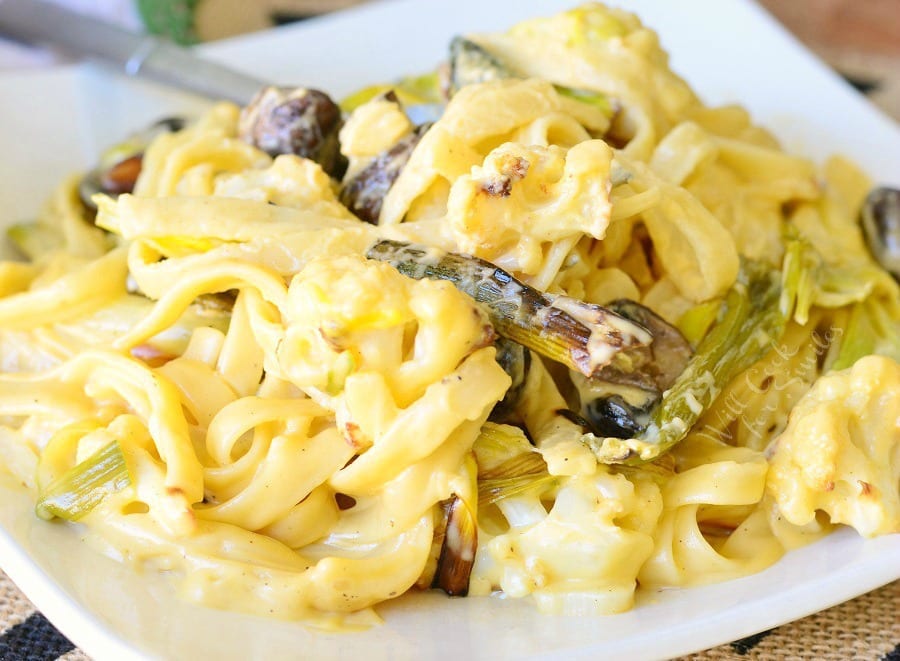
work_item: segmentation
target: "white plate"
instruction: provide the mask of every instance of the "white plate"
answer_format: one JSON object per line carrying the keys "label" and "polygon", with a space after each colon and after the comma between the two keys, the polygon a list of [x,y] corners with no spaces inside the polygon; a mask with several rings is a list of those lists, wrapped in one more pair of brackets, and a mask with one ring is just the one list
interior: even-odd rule
{"label": "white plate", "polygon": [[[29,500],[13,483],[0,477],[0,564],[65,635],[97,659],[162,658],[272,659],[298,657],[372,659],[475,658],[670,657],[727,642],[815,612],[900,578],[900,535],[865,541],[846,530],[798,551],[758,575],[714,586],[645,595],[634,611],[617,616],[579,619],[537,615],[529,600],[449,599],[439,594],[416,595],[379,608],[387,624],[361,634],[326,635],[292,624],[204,609],[176,600],[168,583],[155,575],[137,576],[81,544],[77,528],[43,524],[33,517]],[[836,150],[857,160],[879,181],[900,186],[900,130],[794,42],[768,15],[746,0],[680,0],[630,0],[627,5],[660,33],[674,65],[709,103],[742,102],[758,121],[773,128],[790,148],[820,160]],[[428,69],[443,56],[449,37],[461,31],[500,29],[523,17],[553,13],[573,4],[565,0],[456,0],[452,2],[404,0],[371,6],[284,29],[209,47],[208,54],[272,81],[320,86],[339,96],[361,84]],[[126,81],[88,66],[0,76],[0,201],[0,225],[33,215],[55,182],[72,169],[90,165],[99,148],[166,112],[197,110],[198,100],[154,86]]]}

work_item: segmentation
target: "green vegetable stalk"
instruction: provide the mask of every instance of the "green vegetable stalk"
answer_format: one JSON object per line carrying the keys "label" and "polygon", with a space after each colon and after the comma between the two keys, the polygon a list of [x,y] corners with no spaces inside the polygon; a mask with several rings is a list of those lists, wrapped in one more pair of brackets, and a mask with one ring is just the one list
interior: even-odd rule
{"label": "green vegetable stalk", "polygon": [[510,425],[485,422],[473,446],[478,464],[478,502],[480,507],[492,504],[507,498],[522,495],[536,489],[548,489],[555,485],[558,479],[548,473],[547,466],[541,454],[535,451],[520,428]]}
{"label": "green vegetable stalk", "polygon": [[850,367],[861,357],[873,354],[888,356],[900,362],[900,302],[895,298],[874,294],[865,300],[852,306],[848,322],[841,341],[839,353],[831,369],[839,370]]}
{"label": "green vegetable stalk", "polygon": [[781,306],[780,271],[756,262],[746,261],[736,283],[724,298],[717,321],[703,339],[685,369],[651,412],[651,419],[646,429],[634,439],[609,439],[586,435],[584,440],[602,463],[638,463],[655,459],[682,440],[704,411],[710,407],[724,387],[741,372],[749,367],[766,353],[783,332],[790,311],[785,312]]}
{"label": "green vegetable stalk", "polygon": [[126,460],[118,441],[113,441],[50,483],[40,494],[35,510],[40,518],[47,520],[57,517],[70,521],[76,521],[84,517],[109,495],[123,489],[132,483]]}
{"label": "green vegetable stalk", "polygon": [[872,354],[886,355],[900,361],[900,290],[895,280],[871,259],[851,259],[845,264],[828,264],[809,242],[797,233],[790,233],[786,238],[786,251],[783,271],[781,304],[783,313],[801,324],[806,323],[810,308],[814,306],[831,309],[847,309],[849,319],[842,333],[839,354],[830,368],[838,370],[852,366],[860,357]]}
{"label": "green vegetable stalk", "polygon": [[620,351],[649,344],[653,338],[644,328],[605,308],[565,297],[551,298],[515,279],[511,274],[484,260],[455,253],[447,253],[430,247],[382,239],[369,249],[366,257],[388,262],[409,278],[448,280],[458,289],[483,304],[497,333],[589,377],[597,373]]}

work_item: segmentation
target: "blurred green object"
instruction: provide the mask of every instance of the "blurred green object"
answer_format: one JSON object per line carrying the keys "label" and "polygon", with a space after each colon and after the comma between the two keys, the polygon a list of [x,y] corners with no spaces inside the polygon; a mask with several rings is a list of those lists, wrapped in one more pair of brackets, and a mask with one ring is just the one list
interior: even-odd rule
{"label": "blurred green object", "polygon": [[190,45],[199,42],[196,30],[195,21],[195,10],[201,0],[136,0],[137,9],[148,33],[165,37],[180,45]]}

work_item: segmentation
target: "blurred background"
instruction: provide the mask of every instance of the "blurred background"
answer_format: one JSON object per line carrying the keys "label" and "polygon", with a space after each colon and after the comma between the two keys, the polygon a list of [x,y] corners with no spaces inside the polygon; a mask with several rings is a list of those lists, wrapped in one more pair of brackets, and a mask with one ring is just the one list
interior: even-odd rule
{"label": "blurred background", "polygon": [[[868,95],[870,99],[900,121],[900,0],[757,0],[772,14],[810,48]],[[345,8],[369,0],[174,0],[137,0],[146,4],[182,4],[195,6],[197,39],[205,40],[216,39]],[[627,9],[628,0],[620,0],[614,3]]]}
{"label": "blurred background", "polygon": [[[895,119],[900,120],[900,0],[756,0],[810,48]],[[371,0],[52,0],[85,13],[93,14],[127,27],[164,35],[182,44],[206,42],[261,30],[361,4]],[[53,55],[26,51],[8,43],[0,43],[0,70],[45,65],[53,61]],[[628,0],[609,0],[627,9]]]}
{"label": "blurred background", "polygon": [[812,50],[867,95],[875,104],[900,121],[900,0],[757,0]]}

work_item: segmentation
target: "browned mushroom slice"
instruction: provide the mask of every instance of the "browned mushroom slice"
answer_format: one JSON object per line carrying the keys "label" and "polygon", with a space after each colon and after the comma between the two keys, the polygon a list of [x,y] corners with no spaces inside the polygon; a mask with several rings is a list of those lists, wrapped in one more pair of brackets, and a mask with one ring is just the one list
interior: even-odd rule
{"label": "browned mushroom slice", "polygon": [[477,549],[477,525],[474,514],[464,500],[454,495],[446,506],[446,525],[439,559],[431,587],[439,588],[451,596],[464,596],[468,593],[470,577]]}
{"label": "browned mushroom slice", "polygon": [[391,147],[378,155],[373,161],[345,183],[341,191],[339,200],[355,215],[365,222],[377,224],[384,198],[402,171],[413,151],[431,124],[424,124],[401,139]]}
{"label": "browned mushroom slice", "polygon": [[884,187],[872,189],[864,202],[861,214],[862,225],[870,251],[884,269],[890,272],[895,278],[900,279],[900,190]]}
{"label": "browned mushroom slice", "polygon": [[273,157],[282,154],[292,154],[318,162],[331,177],[340,178],[347,164],[340,152],[338,136],[343,120],[339,106],[324,92],[309,88],[267,87],[262,89],[242,112],[239,127],[240,137]]}
{"label": "browned mushroom slice", "polygon": [[[686,366],[693,353],[690,345],[681,332],[647,307],[629,299],[620,299],[607,304],[610,309],[649,330],[653,338],[651,345],[630,349],[627,353],[630,358],[640,353],[644,360],[640,365],[645,375],[650,378],[658,390],[663,391],[670,387]],[[615,359],[612,365],[608,366],[611,370],[615,365]],[[603,371],[599,377],[603,379]]]}
{"label": "browned mushroom slice", "polygon": [[103,193],[114,197],[121,194],[133,192],[138,178],[141,172],[144,151],[155,138],[162,133],[181,131],[187,122],[181,117],[171,117],[159,120],[143,131],[133,134],[124,141],[107,150],[97,166],[85,174],[79,185],[79,196],[86,209],[97,210],[92,198],[95,193]]}
{"label": "browned mushroom slice", "polygon": [[648,308],[631,300],[621,299],[609,303],[606,307],[649,330],[654,339],[649,345],[634,347],[618,354],[594,376],[586,380],[576,378],[582,399],[582,413],[597,435],[618,438],[632,438],[644,430],[650,420],[650,411],[685,368],[693,353],[690,345],[680,332]]}
{"label": "browned mushroom slice", "polygon": [[516,408],[520,401],[525,388],[526,378],[531,365],[531,352],[521,344],[499,337],[495,341],[496,353],[496,360],[512,380],[511,385],[501,401],[495,406],[490,415],[490,421],[497,423],[504,423],[516,421],[517,417]]}
{"label": "browned mushroom slice", "polygon": [[117,195],[134,192],[133,191],[142,168],[143,153],[139,153],[120,161],[100,174],[100,187],[102,191],[112,195]]}

